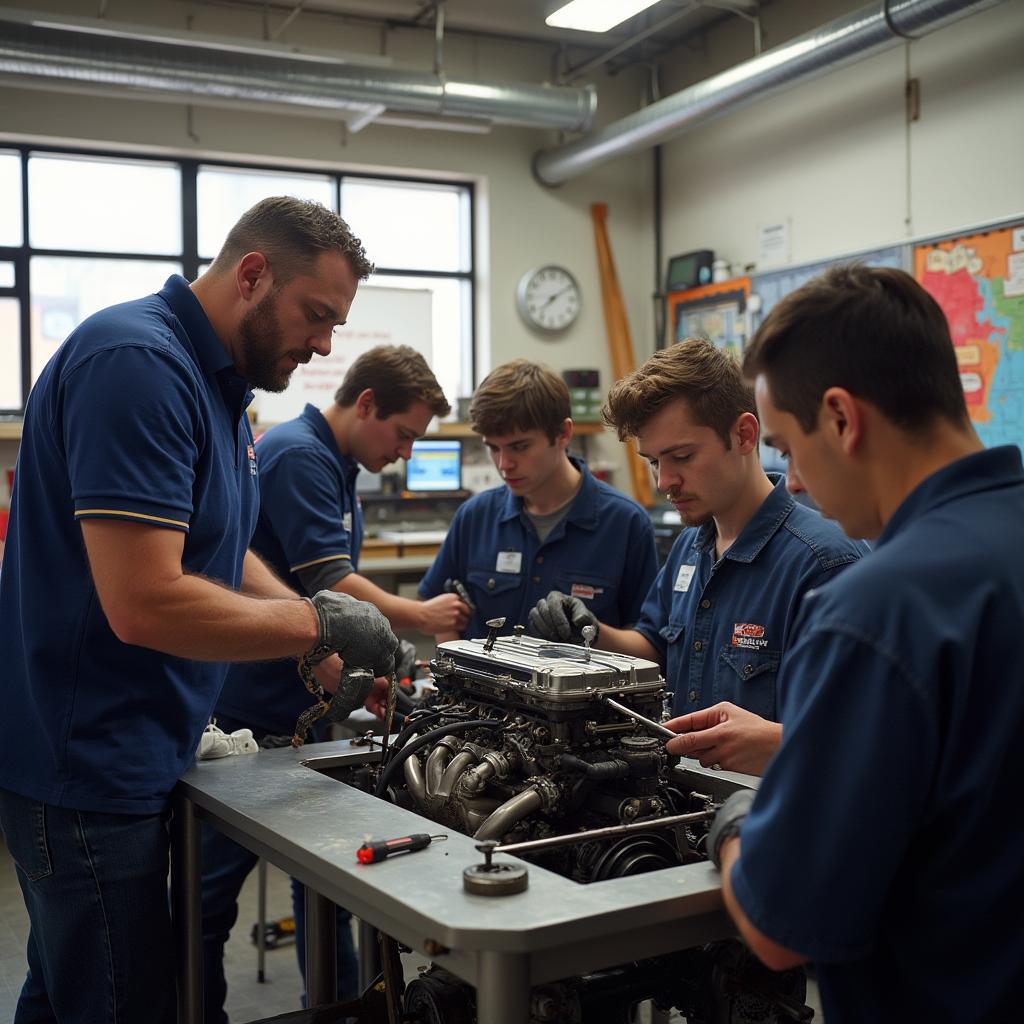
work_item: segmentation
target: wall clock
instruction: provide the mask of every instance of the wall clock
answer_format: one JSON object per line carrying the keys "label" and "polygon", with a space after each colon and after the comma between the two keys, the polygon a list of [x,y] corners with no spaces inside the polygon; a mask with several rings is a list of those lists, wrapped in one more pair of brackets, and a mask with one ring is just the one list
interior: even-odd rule
{"label": "wall clock", "polygon": [[565,330],[574,322],[580,311],[580,290],[577,282],[570,272],[559,266],[547,265],[530,270],[521,278],[517,290],[517,304],[520,314],[529,325],[542,331],[551,333]]}

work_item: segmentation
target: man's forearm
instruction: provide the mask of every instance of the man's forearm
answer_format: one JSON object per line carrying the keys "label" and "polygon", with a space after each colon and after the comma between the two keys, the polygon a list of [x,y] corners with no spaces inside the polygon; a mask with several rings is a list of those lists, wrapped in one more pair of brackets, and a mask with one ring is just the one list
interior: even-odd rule
{"label": "man's forearm", "polygon": [[355,598],[374,604],[389,621],[393,630],[410,628],[423,630],[423,608],[420,602],[390,594],[359,573],[353,571],[340,579],[330,588]]}
{"label": "man's forearm", "polygon": [[600,649],[647,659],[655,662],[659,661],[658,652],[648,640],[642,634],[635,630],[612,627],[602,623],[600,627],[596,645]]}
{"label": "man's forearm", "polygon": [[293,599],[298,595],[281,580],[273,571],[251,548],[246,553],[243,564],[243,574],[240,590],[251,597]]}
{"label": "man's forearm", "polygon": [[316,612],[308,602],[293,595],[289,598],[258,598],[239,593],[202,577],[186,574],[151,593],[143,610],[136,615],[122,618],[114,630],[124,642],[146,647],[180,657],[203,661],[245,661],[268,660],[302,654],[314,645],[319,634]]}

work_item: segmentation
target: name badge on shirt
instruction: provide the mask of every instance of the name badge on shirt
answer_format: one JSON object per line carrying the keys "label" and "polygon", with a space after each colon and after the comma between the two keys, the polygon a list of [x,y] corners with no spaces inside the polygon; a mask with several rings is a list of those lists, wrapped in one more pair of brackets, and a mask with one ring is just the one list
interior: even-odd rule
{"label": "name badge on shirt", "polygon": [[502,551],[497,554],[496,567],[496,572],[513,573],[520,573],[522,564],[522,552],[516,551]]}
{"label": "name badge on shirt", "polygon": [[673,589],[676,592],[687,592],[689,588],[696,569],[696,565],[689,565],[685,564],[680,566],[676,578]]}
{"label": "name badge on shirt", "polygon": [[342,523],[343,527],[346,532],[351,532],[352,528],[353,517],[351,512],[347,512],[343,514]]}

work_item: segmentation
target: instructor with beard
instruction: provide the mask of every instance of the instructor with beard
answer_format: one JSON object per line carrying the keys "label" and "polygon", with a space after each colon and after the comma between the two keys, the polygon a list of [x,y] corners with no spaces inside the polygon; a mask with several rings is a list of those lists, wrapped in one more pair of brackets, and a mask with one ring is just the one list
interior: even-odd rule
{"label": "instructor with beard", "polygon": [[43,370],[27,404],[0,593],[0,702],[4,709],[0,764],[0,826],[14,861],[30,920],[28,972],[18,1003],[17,1021],[175,1021],[174,955],[167,901],[168,803],[174,783],[190,764],[222,686],[228,664],[310,654],[324,687],[350,698],[337,654],[350,666],[390,673],[397,642],[377,608],[331,591],[300,599],[248,549],[259,507],[258,468],[246,410],[254,388],[280,392],[299,363],[330,352],[333,326],[344,323],[358,284],[373,270],[360,243],[341,219],[320,205],[288,198],[268,198],[236,223],[212,267],[193,285],[174,275],[157,294],[102,310],[79,325]]}

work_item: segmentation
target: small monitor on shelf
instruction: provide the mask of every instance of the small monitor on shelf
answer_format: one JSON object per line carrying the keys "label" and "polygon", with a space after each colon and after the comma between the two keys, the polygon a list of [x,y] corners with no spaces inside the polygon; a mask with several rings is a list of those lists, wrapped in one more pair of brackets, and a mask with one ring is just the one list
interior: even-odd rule
{"label": "small monitor on shelf", "polygon": [[422,440],[414,442],[411,455],[406,464],[406,492],[452,492],[461,490],[461,465],[462,445],[460,440]]}

